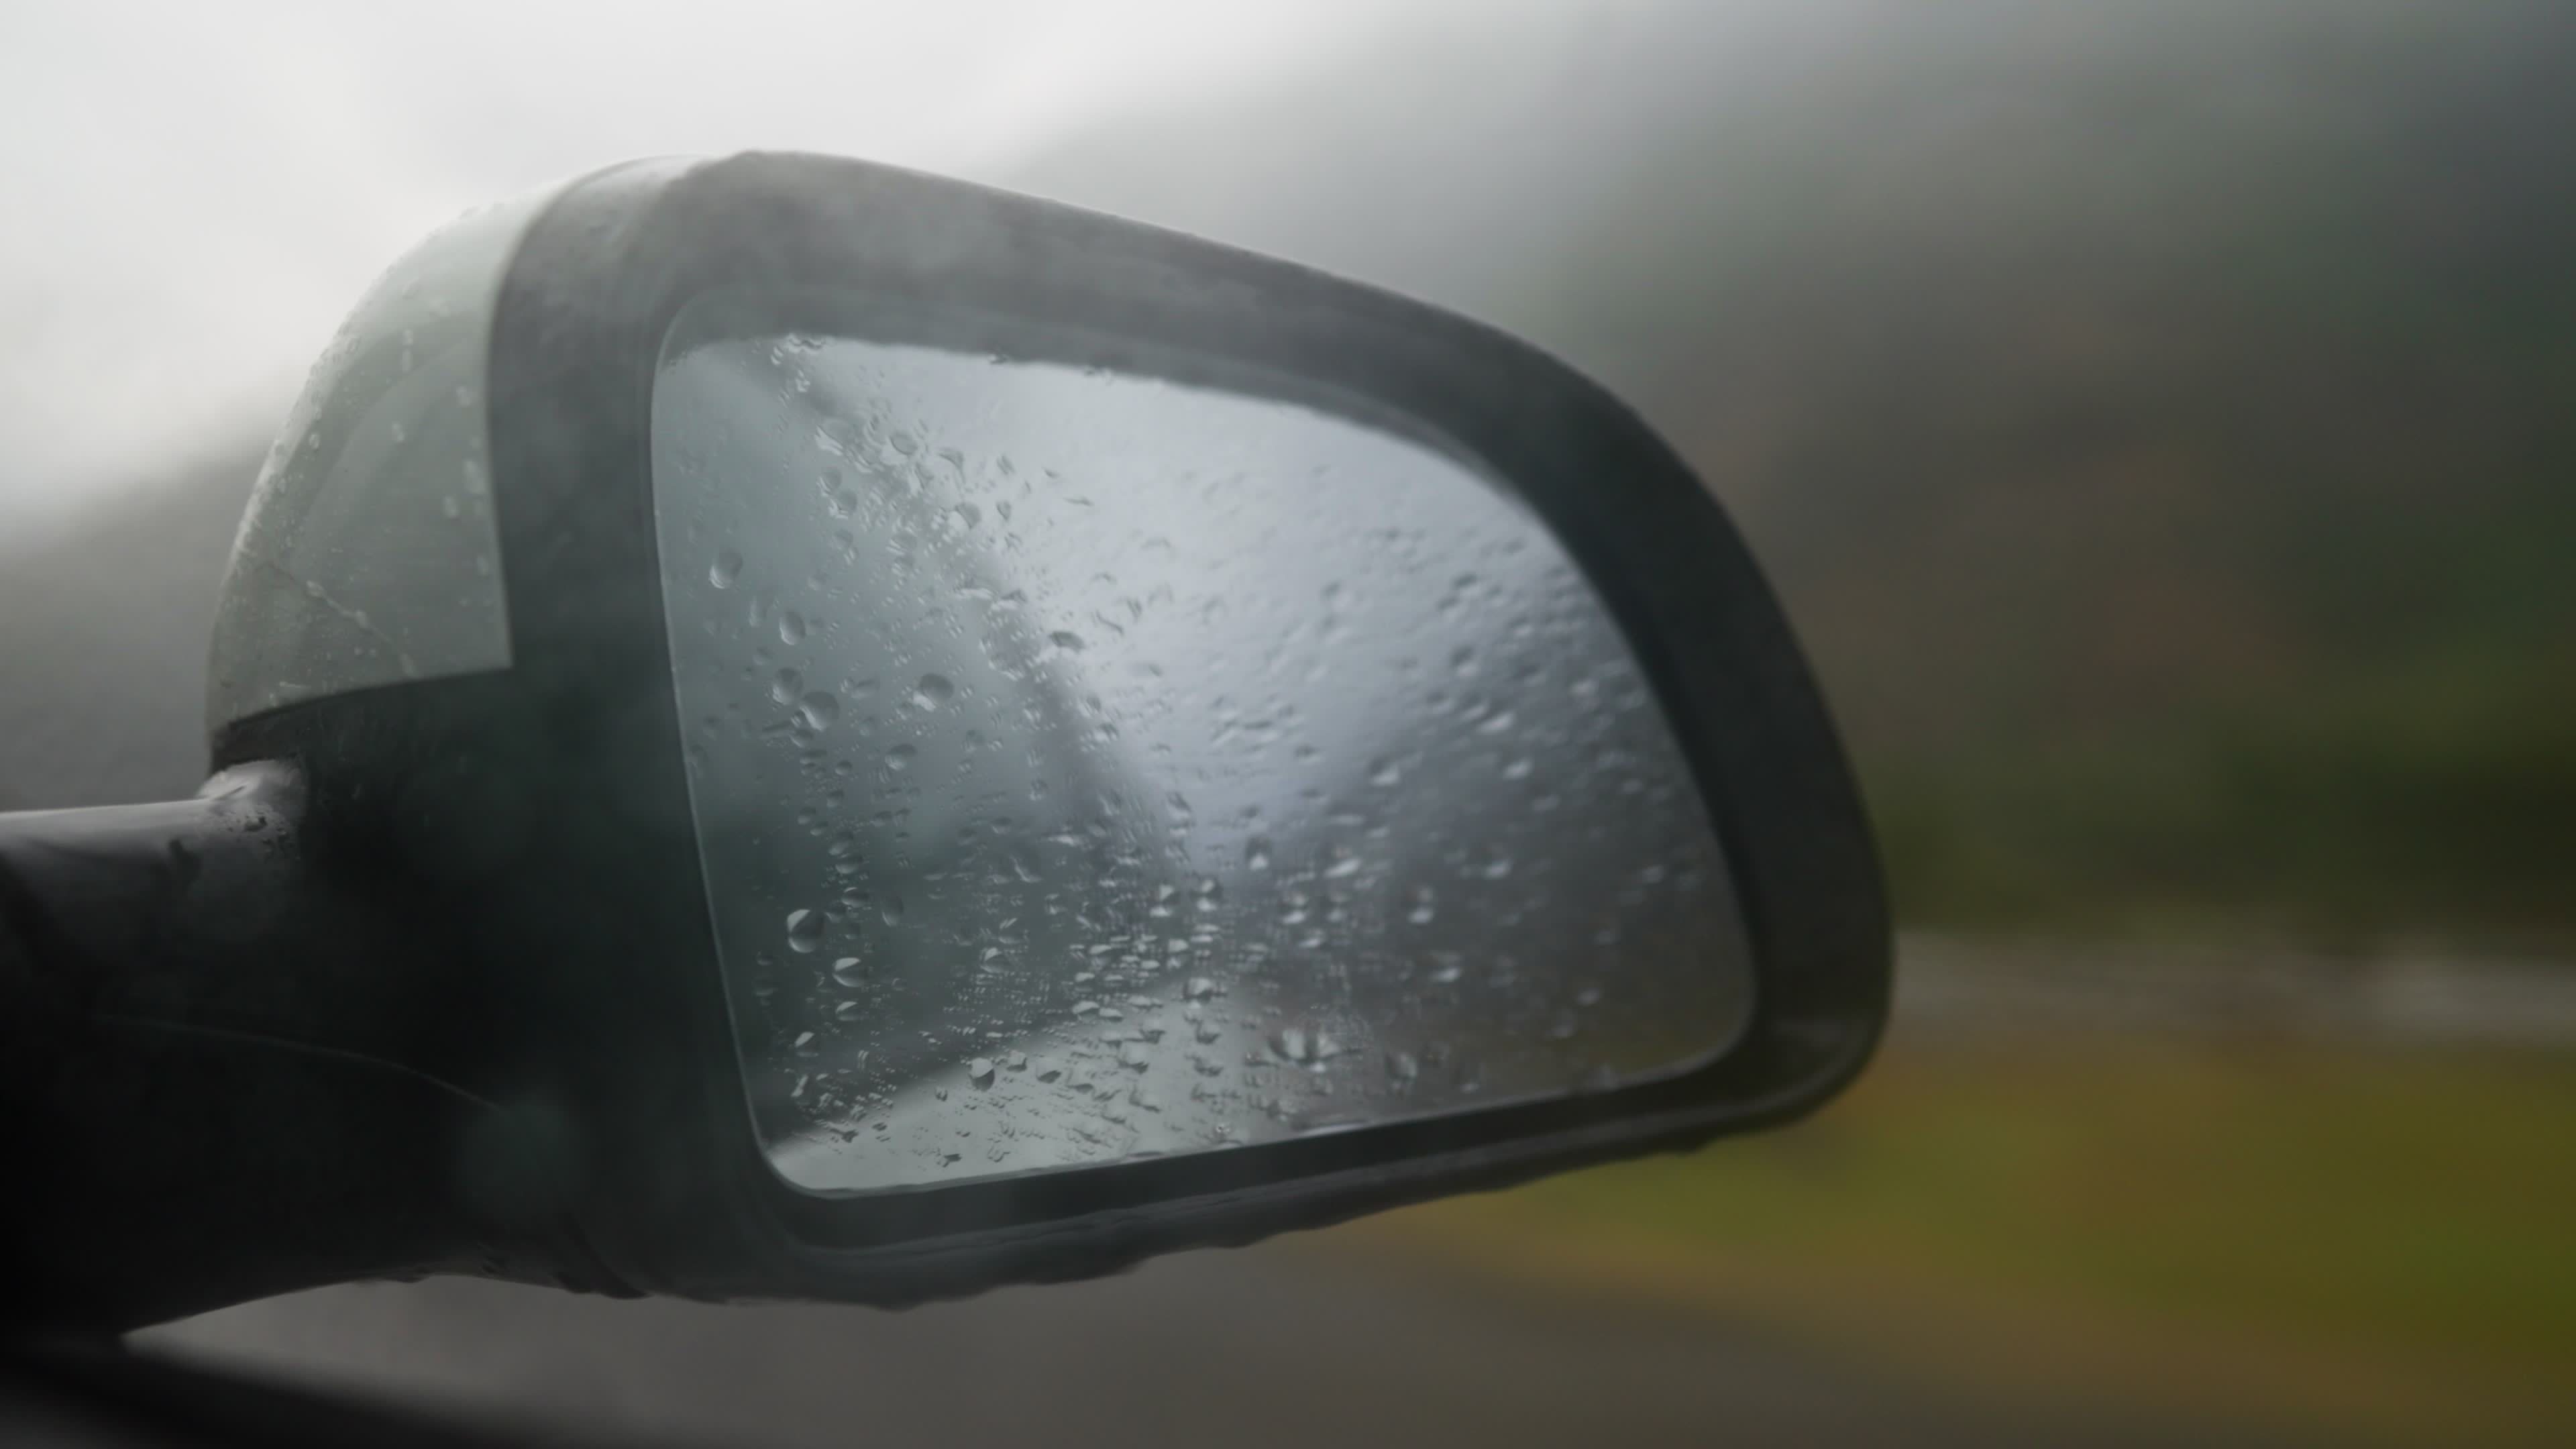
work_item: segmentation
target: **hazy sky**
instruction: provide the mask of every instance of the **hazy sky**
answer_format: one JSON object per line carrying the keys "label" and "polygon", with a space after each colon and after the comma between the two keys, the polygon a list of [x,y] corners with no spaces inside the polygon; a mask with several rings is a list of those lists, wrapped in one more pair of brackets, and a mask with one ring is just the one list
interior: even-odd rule
{"label": "hazy sky", "polygon": [[0,172],[10,195],[0,238],[0,538],[32,536],[97,494],[274,420],[346,307],[393,254],[458,210],[634,155],[785,147],[853,155],[995,180],[1056,136],[1125,111],[1168,112],[1381,42],[1394,30],[1489,17],[1496,0],[1297,0],[1232,5],[1203,0],[928,0],[906,3],[695,0],[691,3],[211,3],[87,1],[0,9]]}

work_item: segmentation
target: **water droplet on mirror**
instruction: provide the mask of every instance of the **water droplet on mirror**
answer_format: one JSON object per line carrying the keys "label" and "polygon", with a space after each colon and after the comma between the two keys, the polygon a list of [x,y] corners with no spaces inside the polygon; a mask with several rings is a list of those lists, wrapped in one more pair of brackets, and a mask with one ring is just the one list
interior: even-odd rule
{"label": "water droplet on mirror", "polygon": [[825,922],[819,912],[806,909],[789,911],[786,918],[787,939],[790,947],[800,953],[811,953],[819,947],[823,938]]}
{"label": "water droplet on mirror", "polygon": [[925,711],[937,710],[954,699],[956,686],[946,676],[935,673],[921,675],[908,701],[914,708]]}
{"label": "water droplet on mirror", "polygon": [[718,554],[710,565],[708,576],[710,584],[717,589],[730,589],[738,580],[744,563],[738,553],[728,550]]}

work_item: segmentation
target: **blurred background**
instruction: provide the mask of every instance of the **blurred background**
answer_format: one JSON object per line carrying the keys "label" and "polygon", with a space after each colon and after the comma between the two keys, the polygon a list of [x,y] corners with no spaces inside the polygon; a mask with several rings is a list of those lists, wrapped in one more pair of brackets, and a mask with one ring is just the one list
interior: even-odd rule
{"label": "blurred background", "polygon": [[907,1313],[596,1302],[472,1282],[350,1287],[237,1309],[151,1334],[159,1348],[540,1423],[721,1441],[1312,1442],[1318,1435],[1453,1442],[2569,1442],[2576,1434],[2576,250],[2576,9],[2518,0],[1862,0],[786,5],[717,6],[10,6],[0,24],[0,604],[0,809],[168,797],[196,785],[210,600],[256,464],[305,364],[376,269],[456,210],[630,155],[786,146],[912,164],[1150,220],[1401,288],[1527,334],[1611,384],[1682,446],[1753,539],[1825,681],[1866,784],[1901,913],[1899,1014],[1884,1059],[1852,1095],[1796,1130],[1065,1287]]}

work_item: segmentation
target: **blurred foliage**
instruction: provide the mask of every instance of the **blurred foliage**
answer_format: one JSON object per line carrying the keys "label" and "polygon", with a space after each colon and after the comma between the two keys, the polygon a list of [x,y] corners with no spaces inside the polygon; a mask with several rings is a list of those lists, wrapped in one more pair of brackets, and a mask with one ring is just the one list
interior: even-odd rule
{"label": "blurred foliage", "polygon": [[2022,1397],[2059,1395],[2445,1442],[2576,1432],[2576,1257],[2565,1250],[2565,1224],[2576,1215],[2576,1162],[2553,1147],[2576,1136],[2576,1057],[2109,1038],[1894,1050],[1840,1104],[1804,1126],[1713,1151],[1632,1162],[1398,1215],[1369,1233],[1590,1292],[1641,1295],[1760,1320]]}
{"label": "blurred foliage", "polygon": [[2251,929],[2359,950],[2396,931],[2564,947],[2576,919],[2576,698],[2502,668],[2497,679],[2364,680],[2343,698],[2313,697],[2294,708],[2242,708],[2155,733],[1929,761],[1870,761],[1867,787],[1902,918],[1919,923],[2196,935]]}
{"label": "blurred foliage", "polygon": [[1637,389],[1733,505],[1779,583],[1844,722],[1885,838],[1902,916],[1918,924],[2291,932],[2347,944],[2396,933],[2576,940],[2576,327],[2576,11],[2521,3],[1978,4],[1821,67],[1832,83],[1742,108],[1741,125],[1667,137],[1656,176],[1701,176],[1619,217],[1663,263],[1567,281],[1564,295],[1592,327],[1626,326]]}

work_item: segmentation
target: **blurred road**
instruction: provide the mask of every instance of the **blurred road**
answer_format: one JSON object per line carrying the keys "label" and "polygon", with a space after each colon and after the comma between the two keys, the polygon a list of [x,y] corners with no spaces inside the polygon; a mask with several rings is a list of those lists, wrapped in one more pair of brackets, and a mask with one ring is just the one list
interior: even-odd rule
{"label": "blurred road", "polygon": [[2125,1444],[2217,1442],[2181,1426],[2072,1424],[1957,1402],[1707,1317],[1612,1309],[1446,1276],[1306,1237],[1250,1250],[1188,1254],[1103,1283],[1005,1292],[901,1313],[802,1306],[724,1308],[664,1301],[618,1302],[470,1280],[341,1287],[230,1309],[142,1335],[150,1349],[222,1361],[304,1381],[387,1392],[465,1414],[659,1442],[799,1446],[945,1444],[1298,1446],[1357,1444],[1589,1445],[1690,1444]]}
{"label": "blurred road", "polygon": [[2557,1048],[2576,1043],[2576,974],[2559,958],[2472,955],[2428,947],[2341,955],[2269,945],[2011,941],[1911,933],[1899,936],[1894,1031],[1907,1039],[2012,1036],[2031,1038],[2068,1030],[2104,1030],[2176,1040],[2306,1039],[2379,1044]]}
{"label": "blurred road", "polygon": [[[238,1307],[141,1335],[157,1351],[214,1359],[284,1378],[432,1402],[453,1413],[559,1428],[577,1440],[782,1445],[973,1443],[1266,1446],[1398,1442],[1495,1446],[1689,1443],[2126,1445],[2227,1442],[2204,1424],[2142,1422],[2093,1402],[2068,1413],[1962,1395],[1717,1312],[1642,1308],[1420,1262],[1371,1237],[1299,1235],[1246,1251],[1191,1253],[1097,1284],[1014,1290],[898,1314],[803,1305],[740,1307],[603,1300],[473,1280],[346,1286]],[[1906,938],[1897,1034],[1920,1040],[2089,1025],[2184,1039],[2213,1033],[2428,1042],[2566,1041],[2576,1020],[2576,985],[2538,965],[2431,958],[2354,963],[2282,953],[2079,950]]]}

